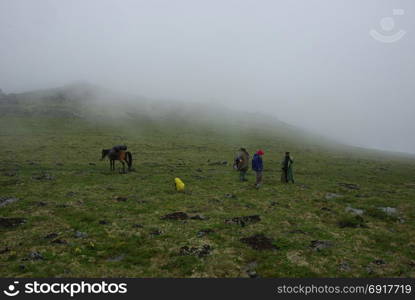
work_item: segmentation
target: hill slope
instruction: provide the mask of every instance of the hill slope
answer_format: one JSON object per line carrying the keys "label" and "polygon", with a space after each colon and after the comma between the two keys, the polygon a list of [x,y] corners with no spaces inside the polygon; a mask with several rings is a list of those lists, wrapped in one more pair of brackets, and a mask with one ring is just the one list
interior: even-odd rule
{"label": "hill slope", "polygon": [[[0,161],[0,277],[78,276],[181,277],[293,277],[328,276],[332,277],[397,276],[413,277],[415,273],[415,244],[413,238],[415,230],[415,163],[413,159],[329,144],[323,139],[307,135],[283,123],[264,120],[248,122],[254,116],[244,116],[197,106],[189,109],[182,104],[172,104],[166,109],[163,104],[141,99],[139,106],[129,99],[114,104],[112,96],[102,100],[93,89],[77,87],[2,97],[0,125],[1,144]],[[259,147],[265,150],[264,186],[259,190],[253,189],[254,173],[248,174],[248,183],[239,183],[237,173],[231,168],[234,152],[243,145],[252,153]],[[135,171],[125,174],[109,171],[109,163],[99,161],[101,149],[125,142],[133,153]],[[282,185],[279,181],[279,162],[287,148],[294,154],[296,185]],[[187,193],[175,193],[173,186],[173,177],[181,177],[187,186]],[[163,217],[174,212],[184,212],[172,216],[180,219],[172,220]],[[23,223],[9,218],[25,218]],[[236,217],[257,216],[245,219]]]}

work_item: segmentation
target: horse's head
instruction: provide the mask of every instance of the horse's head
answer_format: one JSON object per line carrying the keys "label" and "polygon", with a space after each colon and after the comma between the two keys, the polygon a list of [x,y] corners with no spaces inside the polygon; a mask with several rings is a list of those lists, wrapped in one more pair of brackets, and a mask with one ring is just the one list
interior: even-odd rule
{"label": "horse's head", "polygon": [[110,149],[103,149],[102,152],[102,156],[101,160],[102,160],[107,156],[110,151]]}

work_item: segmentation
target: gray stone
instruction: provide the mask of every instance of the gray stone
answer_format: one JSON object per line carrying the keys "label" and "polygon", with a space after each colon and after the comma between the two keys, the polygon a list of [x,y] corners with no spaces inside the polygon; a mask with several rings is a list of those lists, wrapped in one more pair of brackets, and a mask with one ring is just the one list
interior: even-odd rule
{"label": "gray stone", "polygon": [[355,215],[363,215],[364,211],[365,210],[353,208],[349,206],[345,208],[345,211]]}
{"label": "gray stone", "polygon": [[10,198],[6,197],[0,197],[0,207],[2,207],[12,203],[16,202],[20,200],[19,198],[11,197]]}
{"label": "gray stone", "polygon": [[330,200],[336,198],[344,197],[342,195],[334,193],[326,193],[325,198],[325,199]]}
{"label": "gray stone", "polygon": [[74,235],[76,238],[84,238],[88,237],[88,234],[84,232],[76,231]]}
{"label": "gray stone", "polygon": [[387,215],[392,216],[390,215],[395,215],[397,213],[397,209],[392,207],[380,207],[378,208],[387,214]]}

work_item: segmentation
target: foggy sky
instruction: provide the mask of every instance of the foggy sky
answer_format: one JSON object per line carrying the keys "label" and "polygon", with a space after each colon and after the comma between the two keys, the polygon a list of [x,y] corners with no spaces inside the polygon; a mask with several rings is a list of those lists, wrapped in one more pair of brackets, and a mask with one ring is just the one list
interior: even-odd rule
{"label": "foggy sky", "polygon": [[[199,102],[221,103],[238,110],[270,114],[286,122],[309,129],[353,145],[415,153],[415,98],[415,5],[414,1],[300,0],[275,1],[183,0],[148,1],[107,0],[74,0],[68,1],[46,0],[0,0],[0,88],[8,93],[59,86],[81,80],[148,97]],[[407,33],[396,43],[383,43],[375,40],[368,33],[372,29],[389,36],[402,29]],[[396,27],[387,32],[381,28],[380,20],[385,17],[393,17]],[[404,15],[392,15],[395,8],[404,9]]]}

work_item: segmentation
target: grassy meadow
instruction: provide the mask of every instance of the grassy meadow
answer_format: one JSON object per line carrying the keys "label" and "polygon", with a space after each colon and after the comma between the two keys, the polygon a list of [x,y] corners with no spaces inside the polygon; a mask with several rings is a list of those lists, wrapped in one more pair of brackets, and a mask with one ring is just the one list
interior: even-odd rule
{"label": "grassy meadow", "polygon": [[[331,277],[415,277],[415,159],[396,155],[348,147],[327,146],[317,138],[290,135],[290,128],[252,126],[242,121],[196,122],[178,119],[148,120],[131,118],[127,121],[104,122],[92,119],[64,116],[16,115],[10,113],[0,116],[0,199],[18,198],[18,201],[0,207],[0,277]],[[234,154],[243,145],[252,156],[258,148],[264,149],[264,185],[258,191],[254,187],[255,175],[250,169],[247,182],[238,182],[238,173],[231,168]],[[101,150],[117,144],[126,144],[134,156],[133,171],[126,174],[109,171],[109,161],[100,161]],[[285,151],[290,151],[295,160],[294,167],[295,184],[285,185],[280,183],[280,162]],[[186,193],[176,193],[173,183],[175,177],[181,178],[186,185]],[[175,212],[185,212],[176,220],[162,217]],[[252,236],[263,237],[254,244],[246,243],[244,239]],[[10,218],[24,218],[16,223],[5,221]],[[234,217],[259,216],[254,218],[234,219]]]}

